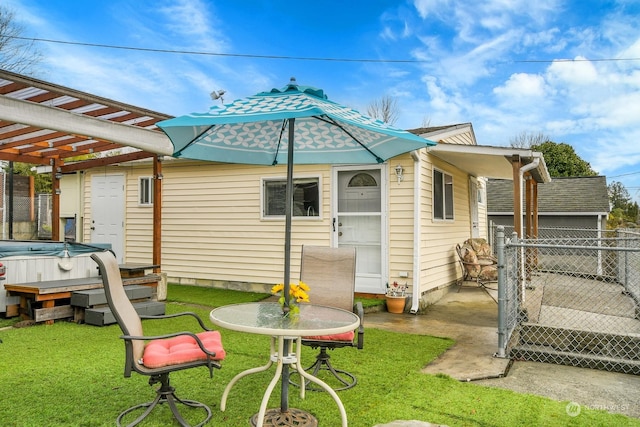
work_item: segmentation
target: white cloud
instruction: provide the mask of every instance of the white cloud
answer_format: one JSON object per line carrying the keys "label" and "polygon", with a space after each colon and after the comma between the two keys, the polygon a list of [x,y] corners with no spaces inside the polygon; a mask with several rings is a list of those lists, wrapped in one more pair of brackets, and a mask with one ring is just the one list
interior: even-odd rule
{"label": "white cloud", "polygon": [[636,128],[631,128],[617,134],[608,132],[604,132],[598,137],[594,138],[595,142],[593,152],[593,156],[592,167],[601,173],[611,174],[611,172],[622,169],[626,166],[640,165],[640,144],[635,143],[640,139],[640,129]]}
{"label": "white cloud", "polygon": [[586,61],[584,57],[576,57],[575,59],[581,62],[561,61],[555,61],[547,68],[547,79],[551,82],[557,84],[566,84],[572,86],[582,86],[591,85],[597,82],[599,78],[597,70],[592,62]]}
{"label": "white cloud", "polygon": [[494,88],[493,92],[497,95],[504,99],[515,99],[520,100],[523,98],[542,98],[546,94],[544,78],[540,75],[521,73],[517,73],[510,76],[509,80],[504,85]]}
{"label": "white cloud", "polygon": [[424,19],[432,15],[439,15],[443,11],[447,9],[450,2],[449,0],[414,0],[414,6],[418,12],[420,17]]}

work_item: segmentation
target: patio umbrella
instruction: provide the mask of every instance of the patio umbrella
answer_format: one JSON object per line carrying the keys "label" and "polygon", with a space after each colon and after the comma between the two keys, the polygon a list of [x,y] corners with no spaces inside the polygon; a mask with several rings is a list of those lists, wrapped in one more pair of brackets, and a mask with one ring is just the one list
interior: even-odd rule
{"label": "patio umbrella", "polygon": [[[287,176],[285,194],[284,286],[285,304],[283,308],[284,314],[289,312],[288,299],[290,284],[291,229],[293,198],[293,164],[364,164],[381,163],[397,155],[436,144],[435,143],[361,114],[354,110],[330,101],[322,89],[298,85],[293,77],[289,84],[284,87],[234,101],[221,107],[212,107],[208,113],[194,113],[156,123],[170,138],[174,148],[173,156],[198,160],[259,165],[287,165]],[[288,369],[286,364],[282,374],[282,412],[287,410]]]}
{"label": "patio umbrella", "polygon": [[[290,276],[291,224],[293,197],[293,164],[362,164],[381,163],[397,155],[436,144],[435,143],[361,114],[354,110],[330,101],[322,89],[297,85],[294,77],[285,87],[234,101],[221,107],[212,107],[208,113],[193,113],[156,123],[167,135],[173,144],[175,157],[231,163],[266,165],[287,164],[285,199],[284,296],[289,295]],[[285,298],[285,313],[288,309],[288,298]]]}

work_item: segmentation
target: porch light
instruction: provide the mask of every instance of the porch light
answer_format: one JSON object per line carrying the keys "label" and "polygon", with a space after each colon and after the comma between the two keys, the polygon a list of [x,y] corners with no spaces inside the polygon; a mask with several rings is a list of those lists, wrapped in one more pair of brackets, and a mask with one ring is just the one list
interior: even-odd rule
{"label": "porch light", "polygon": [[403,168],[401,165],[397,165],[395,168],[395,172],[397,179],[398,185],[402,180],[403,182]]}

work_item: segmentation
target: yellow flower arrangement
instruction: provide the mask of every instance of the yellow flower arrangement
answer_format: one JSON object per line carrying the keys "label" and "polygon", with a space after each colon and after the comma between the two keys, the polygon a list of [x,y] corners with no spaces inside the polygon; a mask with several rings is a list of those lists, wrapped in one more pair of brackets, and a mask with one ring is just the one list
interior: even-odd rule
{"label": "yellow flower arrangement", "polygon": [[[289,301],[289,313],[299,314],[299,307],[297,303],[305,302],[309,302],[309,296],[307,292],[310,290],[309,286],[304,283],[305,282],[300,281],[298,285],[290,284],[290,288],[289,292],[290,296]],[[283,283],[272,286],[271,293],[277,296],[281,291],[283,294],[284,287]],[[282,307],[285,303],[285,296],[281,294],[278,301]]]}

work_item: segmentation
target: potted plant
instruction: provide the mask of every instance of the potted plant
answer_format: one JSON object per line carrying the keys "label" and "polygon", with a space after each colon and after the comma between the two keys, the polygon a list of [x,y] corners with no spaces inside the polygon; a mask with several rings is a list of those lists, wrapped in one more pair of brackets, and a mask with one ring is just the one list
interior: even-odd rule
{"label": "potted plant", "polygon": [[390,286],[387,282],[387,287],[386,300],[387,310],[391,313],[403,313],[406,301],[406,292],[408,287],[407,283],[401,285],[395,280]]}

